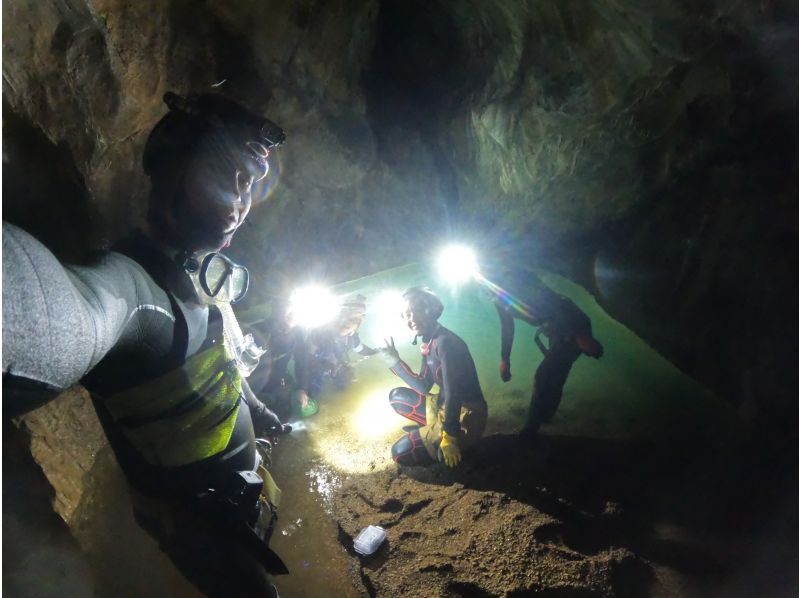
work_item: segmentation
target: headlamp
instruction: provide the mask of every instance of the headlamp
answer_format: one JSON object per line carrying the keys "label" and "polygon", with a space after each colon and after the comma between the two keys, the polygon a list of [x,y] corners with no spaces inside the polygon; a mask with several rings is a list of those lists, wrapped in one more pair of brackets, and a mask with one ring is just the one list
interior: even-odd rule
{"label": "headlamp", "polygon": [[265,119],[260,131],[260,136],[267,149],[271,149],[276,148],[283,144],[286,140],[285,132],[278,125],[267,119]]}
{"label": "headlamp", "polygon": [[461,245],[451,245],[446,247],[440,252],[437,262],[437,268],[442,279],[447,283],[453,285],[462,284],[474,278],[478,273],[478,267],[476,258],[474,252],[468,247]]}
{"label": "headlamp", "polygon": [[341,301],[327,289],[317,285],[312,285],[296,289],[291,295],[289,301],[289,311],[297,325],[306,328],[315,328],[331,322],[339,313],[341,309]]}

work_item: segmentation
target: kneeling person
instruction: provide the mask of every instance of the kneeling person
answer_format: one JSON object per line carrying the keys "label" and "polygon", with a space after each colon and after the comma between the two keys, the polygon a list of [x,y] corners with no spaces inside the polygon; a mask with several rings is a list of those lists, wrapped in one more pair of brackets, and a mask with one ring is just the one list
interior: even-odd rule
{"label": "kneeling person", "polygon": [[[422,365],[417,375],[400,358],[392,339],[381,350],[391,363],[391,370],[410,386],[395,388],[390,393],[390,403],[396,412],[419,425],[397,441],[392,448],[392,458],[401,465],[429,464],[438,458],[453,468],[461,461],[461,451],[475,444],[484,431],[487,415],[487,406],[480,387],[474,362],[464,340],[437,322],[443,311],[443,305],[437,296],[427,287],[412,287],[404,293],[405,306],[402,315],[415,337],[421,336]],[[435,382],[442,391],[437,395],[428,393]]]}

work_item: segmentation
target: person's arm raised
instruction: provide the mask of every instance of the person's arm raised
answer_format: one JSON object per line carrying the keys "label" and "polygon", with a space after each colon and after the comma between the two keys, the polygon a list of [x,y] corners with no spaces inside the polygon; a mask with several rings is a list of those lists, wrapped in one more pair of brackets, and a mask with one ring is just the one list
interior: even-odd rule
{"label": "person's arm raised", "polygon": [[3,223],[3,339],[2,363],[3,367],[4,414],[21,414],[39,405],[25,403],[38,390],[55,394],[79,381],[118,343],[143,337],[141,327],[129,324],[135,315],[148,308],[159,311],[158,317],[174,319],[167,296],[136,262],[118,253],[108,252],[90,266],[65,266],[43,245],[26,232],[8,223]]}

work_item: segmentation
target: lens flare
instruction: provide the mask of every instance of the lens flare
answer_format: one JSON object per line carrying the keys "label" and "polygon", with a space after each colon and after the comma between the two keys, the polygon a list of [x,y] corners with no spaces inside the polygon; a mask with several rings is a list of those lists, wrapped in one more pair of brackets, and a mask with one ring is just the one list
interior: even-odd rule
{"label": "lens flare", "polygon": [[444,248],[440,253],[437,260],[437,269],[444,282],[453,285],[462,284],[472,279],[478,271],[477,261],[474,252],[468,247],[461,245],[451,245]]}
{"label": "lens flare", "polygon": [[401,317],[405,302],[399,290],[387,289],[378,294],[372,302],[368,321],[372,338],[379,344],[390,337],[396,337],[408,332],[407,327]]}
{"label": "lens flare", "polygon": [[333,320],[339,313],[341,306],[341,301],[326,288],[318,285],[312,285],[294,290],[289,299],[289,312],[297,325],[306,328],[315,328],[323,325]]}
{"label": "lens flare", "polygon": [[477,273],[476,278],[481,285],[483,285],[489,294],[494,300],[515,310],[531,320],[537,320],[536,315],[530,306],[529,306],[519,298],[488,279]]}
{"label": "lens flare", "polygon": [[266,175],[259,180],[254,181],[251,190],[253,206],[255,206],[268,201],[278,187],[279,186],[281,169],[281,156],[280,152],[271,152],[269,159],[270,166]]}

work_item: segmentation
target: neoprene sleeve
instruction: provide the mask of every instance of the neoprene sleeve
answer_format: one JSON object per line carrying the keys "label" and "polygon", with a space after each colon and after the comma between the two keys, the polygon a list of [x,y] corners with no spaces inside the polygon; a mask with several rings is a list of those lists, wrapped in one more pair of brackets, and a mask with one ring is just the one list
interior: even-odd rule
{"label": "neoprene sleeve", "polygon": [[495,301],[494,305],[499,317],[501,326],[501,360],[509,362],[514,339],[515,330],[514,317],[507,311],[503,305]]}
{"label": "neoprene sleeve", "polygon": [[116,252],[104,252],[91,266],[63,266],[47,248],[22,229],[3,222],[3,271],[2,360],[4,384],[20,377],[23,384],[36,383],[55,389],[64,389],[77,382],[98,363],[112,347],[146,337],[151,322],[157,321],[158,327],[175,320],[169,298],[136,262]]}
{"label": "neoprene sleeve", "polygon": [[404,381],[410,387],[419,394],[425,394],[429,392],[434,383],[433,375],[427,367],[427,361],[423,355],[421,369],[421,374],[415,374],[407,364],[402,359],[389,369]]}

